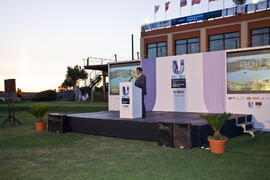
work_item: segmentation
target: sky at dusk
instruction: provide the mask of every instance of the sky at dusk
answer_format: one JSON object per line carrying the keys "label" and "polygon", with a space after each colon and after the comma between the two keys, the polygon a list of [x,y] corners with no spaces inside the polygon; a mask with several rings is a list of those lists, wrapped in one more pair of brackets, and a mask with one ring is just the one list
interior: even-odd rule
{"label": "sky at dusk", "polygon": [[[116,53],[119,60],[131,60],[131,34],[134,34],[135,53],[140,50],[140,27],[147,21],[154,22],[154,5],[160,5],[160,9],[156,15],[156,21],[165,20],[164,5],[167,0],[94,0],[0,0],[0,91],[4,91],[4,79],[16,78],[17,86],[24,91],[37,91],[49,89],[56,89],[63,82],[65,75],[67,66],[84,65],[82,60],[90,56],[113,59]],[[170,8],[166,15],[167,19],[176,18],[180,16],[179,4],[180,0],[171,0]],[[208,10],[208,0],[201,0],[200,5],[194,5],[192,11],[194,15]],[[219,0],[210,3],[209,8],[210,11],[222,9],[223,5],[223,0]],[[189,5],[181,9],[181,16],[191,15],[191,0],[187,0]],[[233,6],[232,0],[225,0],[225,8]]]}

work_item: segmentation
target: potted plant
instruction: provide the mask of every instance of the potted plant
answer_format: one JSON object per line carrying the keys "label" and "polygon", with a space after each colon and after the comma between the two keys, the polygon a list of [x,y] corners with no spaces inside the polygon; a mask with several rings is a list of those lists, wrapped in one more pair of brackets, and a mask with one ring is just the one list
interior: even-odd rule
{"label": "potted plant", "polygon": [[227,137],[221,135],[220,131],[227,119],[228,120],[231,116],[231,114],[226,112],[222,114],[216,114],[200,115],[200,118],[204,119],[207,121],[214,131],[214,135],[213,136],[209,136],[208,139],[210,145],[210,149],[212,153],[215,153],[220,154],[225,152],[225,149],[227,141]]}
{"label": "potted plant", "polygon": [[46,128],[46,122],[43,121],[43,118],[47,111],[47,105],[45,104],[37,104],[30,106],[30,110],[31,114],[35,116],[37,119],[36,123],[35,121],[36,129],[38,131],[44,131]]}

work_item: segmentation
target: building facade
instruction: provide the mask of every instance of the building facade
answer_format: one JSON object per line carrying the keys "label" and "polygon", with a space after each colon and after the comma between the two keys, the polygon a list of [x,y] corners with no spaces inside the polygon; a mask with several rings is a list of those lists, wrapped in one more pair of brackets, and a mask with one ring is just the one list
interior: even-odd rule
{"label": "building facade", "polygon": [[270,45],[270,12],[268,7],[264,10],[250,13],[247,12],[239,14],[234,14],[233,16],[227,17],[222,16],[217,18],[205,19],[190,23],[184,23],[159,29],[146,29],[143,25],[141,32],[141,59],[168,56],[206,52],[221,50],[243,48]]}

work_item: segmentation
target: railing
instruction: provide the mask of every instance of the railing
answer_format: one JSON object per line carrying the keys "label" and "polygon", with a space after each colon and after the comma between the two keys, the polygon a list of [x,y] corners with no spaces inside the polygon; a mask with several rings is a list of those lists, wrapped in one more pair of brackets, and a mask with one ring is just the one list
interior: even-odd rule
{"label": "railing", "polygon": [[96,84],[100,82],[101,78],[102,79],[100,74],[96,75],[91,81],[90,79],[90,83],[89,87],[91,88],[96,85]]}
{"label": "railing", "polygon": [[117,62],[117,61],[116,57],[115,60],[103,58],[89,57],[86,59],[84,59],[82,60],[87,62],[83,64],[86,66],[89,66],[97,64],[100,65],[106,64],[110,62]]}
{"label": "railing", "polygon": [[92,83],[96,78],[97,76],[101,76],[102,73],[100,71],[96,70],[90,70],[92,71],[88,74],[88,78],[84,80],[84,87],[90,87]]}
{"label": "railing", "polygon": [[[83,59],[84,63],[85,68],[86,67],[89,66],[100,65],[104,65],[110,62],[114,62],[117,60],[108,59],[104,58],[88,57],[87,59]],[[89,87],[91,86],[93,81],[98,77],[96,76],[100,76],[101,75],[101,71],[97,70],[91,70],[91,72],[90,72],[88,77],[90,77],[84,81],[84,85],[85,87]]]}

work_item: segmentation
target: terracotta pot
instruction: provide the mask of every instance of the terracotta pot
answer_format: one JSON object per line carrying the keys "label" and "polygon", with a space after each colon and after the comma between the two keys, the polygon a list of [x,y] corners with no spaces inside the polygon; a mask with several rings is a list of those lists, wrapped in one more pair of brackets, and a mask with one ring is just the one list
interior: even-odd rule
{"label": "terracotta pot", "polygon": [[221,154],[225,152],[225,148],[226,146],[227,140],[219,140],[209,139],[208,137],[208,140],[210,144],[210,150],[212,153]]}
{"label": "terracotta pot", "polygon": [[36,122],[35,121],[36,129],[38,132],[43,131],[45,131],[46,127],[46,122]]}

